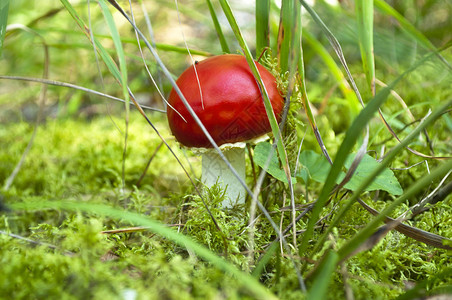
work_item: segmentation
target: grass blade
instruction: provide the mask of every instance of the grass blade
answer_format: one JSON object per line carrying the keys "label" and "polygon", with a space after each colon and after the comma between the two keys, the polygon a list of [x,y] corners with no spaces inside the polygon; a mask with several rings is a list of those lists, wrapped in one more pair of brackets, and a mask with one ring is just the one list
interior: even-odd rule
{"label": "grass blade", "polygon": [[106,4],[104,0],[98,2],[100,6],[106,20],[111,33],[111,35],[118,57],[120,70],[120,74],[119,81],[122,87],[124,97],[126,101],[125,107],[126,109],[126,113],[127,119],[129,113],[130,107],[129,103],[130,99],[129,94],[127,88],[128,83],[127,74],[127,68],[125,58],[125,54],[122,46],[122,42],[116,27],[113,17]]}
{"label": "grass blade", "polygon": [[333,276],[336,265],[338,261],[338,257],[337,253],[332,250],[330,250],[327,254],[325,259],[322,264],[320,264],[317,270],[317,275],[315,278],[308,295],[306,299],[314,300],[318,300],[327,299],[328,290],[328,286]]}
{"label": "grass blade", "polygon": [[288,71],[292,42],[292,38],[293,34],[292,30],[294,27],[294,19],[293,17],[295,13],[294,8],[294,0],[283,0],[281,6],[280,27],[278,36],[278,55],[281,72],[285,72]]}
{"label": "grass blade", "polygon": [[[320,57],[335,79],[338,86],[343,95],[347,100],[348,104],[353,103],[358,104],[359,102],[341,70],[338,66],[333,58],[321,43],[307,30],[303,30],[303,41],[307,43],[312,50]],[[349,109],[351,110],[354,108],[359,109],[359,105],[349,105]],[[353,111],[353,115],[358,113],[360,111],[358,110],[357,111]]]}
{"label": "grass blade", "polygon": [[374,3],[376,7],[385,13],[396,19],[401,28],[426,48],[437,53],[436,53],[440,60],[447,66],[452,70],[452,67],[446,59],[439,53],[437,48],[418,30],[405,18],[392,7],[383,0],[375,0]]}
{"label": "grass blade", "polygon": [[356,15],[358,26],[358,33],[360,50],[362,59],[364,72],[365,72],[368,85],[373,96],[375,93],[375,65],[374,61],[373,40],[373,1],[361,0],[357,0],[355,3],[355,7]]}
{"label": "grass blade", "polygon": [[106,0],[102,0],[98,2],[100,6],[105,18],[111,34],[118,57],[120,70],[120,82],[125,100],[125,124],[124,145],[123,150],[122,173],[122,179],[123,191],[125,188],[125,164],[127,153],[128,132],[128,128],[130,111],[130,99],[128,87],[128,83],[127,68],[126,64],[124,51],[122,45],[119,33],[117,30],[116,25],[105,1]]}
{"label": "grass blade", "polygon": [[398,198],[389,205],[377,216],[368,223],[365,228],[361,230],[350,240],[343,246],[338,250],[340,260],[342,260],[349,256],[354,250],[358,248],[361,243],[371,235],[376,229],[380,222],[382,222],[386,216],[390,214],[396,207],[405,201],[416,195],[421,189],[431,184],[431,182],[435,180],[444,175],[452,169],[452,160],[449,160],[438,167],[432,171],[429,175],[422,177],[416,183],[411,185],[408,189],[402,196]]}
{"label": "grass blade", "polygon": [[109,217],[118,220],[123,220],[144,227],[157,234],[170,240],[184,248],[188,248],[202,258],[216,267],[235,276],[245,289],[254,294],[257,298],[264,299],[276,299],[276,297],[272,294],[252,276],[241,271],[233,265],[190,238],[175,231],[156,221],[142,215],[135,213],[117,209],[104,205],[78,202],[58,201],[32,201],[34,202],[16,203],[11,205],[12,209],[33,211],[31,210],[56,209],[60,209],[74,211],[82,211],[86,213],[94,213],[105,217]]}
{"label": "grass blade", "polygon": [[259,279],[263,272],[265,267],[277,250],[279,245],[278,243],[272,243],[265,253],[260,257],[258,262],[253,270],[251,274],[253,276],[257,279]]}
{"label": "grass blade", "polygon": [[[117,97],[111,96],[111,95],[94,90],[73,84],[59,81],[45,79],[17,76],[6,76],[0,75],[0,80],[16,80],[33,82],[62,87],[65,87],[78,90],[95,95],[120,102],[125,103],[125,100]],[[141,108],[161,113],[165,113],[167,111],[147,106],[141,105]],[[136,107],[135,103],[132,104]]]}
{"label": "grass blade", "polygon": [[270,46],[270,29],[269,24],[270,4],[270,0],[261,0],[255,1],[256,9],[255,7],[256,19],[256,52],[258,53],[262,52],[265,48]]}
{"label": "grass blade", "polygon": [[[264,104],[268,119],[274,136],[276,141],[278,153],[291,190],[291,197],[293,197],[293,186],[289,164],[280,129],[277,121],[266,89],[257,69],[255,62],[249,49],[244,39],[233,13],[227,0],[220,0],[220,3],[238,42],[244,53],[249,66],[256,80],[261,91]],[[287,246],[284,237],[280,235],[279,229],[263,206],[259,201],[255,201],[270,223],[275,231],[279,235],[285,246]],[[294,266],[297,272],[300,286],[303,291],[305,290],[305,284],[294,261]]]}
{"label": "grass blade", "polygon": [[[313,207],[309,221],[305,232],[303,235],[301,245],[299,252],[300,256],[304,256],[308,246],[308,242],[311,238],[314,230],[314,227],[319,218],[322,209],[335,185],[336,180],[346,159],[361,133],[371,119],[385,101],[393,88],[404,77],[426,61],[431,55],[425,58],[408,70],[402,74],[393,82],[378,93],[363,109],[353,122],[351,126],[348,130],[342,143],[337,153],[333,164],[318,199]],[[317,242],[312,253],[315,253],[323,242],[326,237],[326,232]],[[357,190],[353,195],[358,195],[363,190]],[[369,180],[372,180],[371,175]],[[334,227],[330,225],[329,228]]]}
{"label": "grass blade", "polygon": [[[99,41],[96,39],[93,41],[95,44],[99,54],[103,60],[111,74],[114,76],[117,81],[121,82],[121,75],[118,68],[113,60],[105,49]],[[84,23],[71,4],[66,0],[60,0],[63,5],[67,11],[72,17],[85,35],[91,40],[91,36],[87,31],[88,26]]]}
{"label": "grass blade", "polygon": [[213,6],[211,0],[206,0],[213,23],[218,37],[220,42],[223,53],[230,53],[230,50],[227,42],[222,30],[215,11]]}
{"label": "grass blade", "polygon": [[[381,172],[396,156],[400,151],[404,149],[406,145],[422,131],[426,126],[430,124],[435,120],[452,104],[452,100],[450,100],[444,104],[444,105],[434,112],[419,126],[415,129],[399,144],[390,152],[386,155],[385,159],[381,162],[380,166],[371,173],[362,183],[350,198],[345,202],[337,213],[335,217],[329,225],[330,225],[327,229],[318,240],[314,248],[313,253],[319,249],[320,249],[327,236],[331,231],[343,218],[350,207],[356,200],[359,196],[362,191],[372,182],[374,177],[378,176]],[[384,211],[380,213],[381,218],[385,218],[385,213]],[[380,91],[376,97],[380,97],[378,96],[382,93]],[[363,242],[364,238],[360,241]]]}
{"label": "grass blade", "polygon": [[347,65],[342,49],[338,41],[332,33],[321,19],[317,14],[304,0],[300,0],[301,3],[321,29],[326,36],[337,55],[346,73],[352,87],[354,91],[359,102],[349,102],[351,112],[356,112],[356,113],[360,111],[360,105],[364,106],[360,93],[352,76]]}
{"label": "grass blade", "polygon": [[4,39],[5,38],[8,15],[9,5],[10,0],[0,0],[0,57],[2,52]]}

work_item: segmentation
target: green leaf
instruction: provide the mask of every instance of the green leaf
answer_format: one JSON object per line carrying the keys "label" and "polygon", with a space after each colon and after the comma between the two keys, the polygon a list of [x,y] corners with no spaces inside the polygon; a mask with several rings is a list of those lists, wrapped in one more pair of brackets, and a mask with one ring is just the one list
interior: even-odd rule
{"label": "green leaf", "polygon": [[[317,182],[324,183],[330,170],[331,166],[323,155],[317,154],[316,152],[309,150],[305,150],[300,155],[299,161],[303,168],[295,176],[302,178],[305,183],[310,179],[311,179]],[[343,178],[344,174],[342,173],[340,177]]]}
{"label": "green leaf", "polygon": [[[386,191],[393,195],[401,195],[403,192],[403,190],[399,183],[397,179],[389,168],[385,168],[373,181],[370,185],[366,187],[365,191],[382,190]],[[352,179],[345,185],[345,188],[356,191],[367,176],[368,177],[375,170],[379,167],[379,163],[375,159],[370,156],[366,154],[363,158],[361,162],[353,175]],[[348,169],[352,163],[355,155],[350,155],[347,159],[344,165]]]}
{"label": "green leaf", "polygon": [[[289,183],[288,182],[287,178],[283,169],[281,169],[279,161],[277,156],[276,151],[272,150],[272,145],[267,142],[262,142],[257,144],[254,150],[254,156],[253,158],[255,163],[262,168],[266,169],[267,173],[271,175],[275,178],[285,183]],[[266,166],[268,158],[270,160],[268,166]],[[296,183],[295,177],[292,182]]]}
{"label": "green leaf", "polygon": [[[330,170],[331,166],[323,155],[318,154],[310,150],[301,152],[299,161],[303,165],[303,169],[298,172],[296,176],[301,178],[306,182],[309,178],[317,182],[324,183]],[[382,190],[394,195],[400,195],[404,192],[399,183],[391,170],[386,167],[383,172],[376,177],[370,185],[366,187],[365,191]],[[369,176],[373,171],[379,167],[379,163],[375,159],[368,155],[365,155],[349,182],[345,186],[345,188],[356,191],[365,178]],[[355,154],[349,155],[344,164],[345,168],[348,170],[352,163],[355,156]],[[340,173],[335,183],[340,183],[343,179],[345,175],[344,171]]]}

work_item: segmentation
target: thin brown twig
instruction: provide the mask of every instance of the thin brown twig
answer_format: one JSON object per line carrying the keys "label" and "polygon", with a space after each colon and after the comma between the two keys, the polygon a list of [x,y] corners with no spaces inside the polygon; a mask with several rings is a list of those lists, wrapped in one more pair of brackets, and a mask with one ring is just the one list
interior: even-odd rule
{"label": "thin brown twig", "polygon": [[[429,232],[401,223],[398,219],[394,219],[389,217],[385,217],[384,222],[389,223],[395,224],[394,228],[392,228],[405,235],[416,240],[424,243],[428,245],[447,250],[452,250],[452,247],[448,245],[443,243],[443,241],[452,241],[449,239]],[[358,198],[357,201],[369,212],[373,215],[376,216],[380,214],[379,212],[368,205],[365,202]]]}
{"label": "thin brown twig", "polygon": [[[47,243],[34,240],[16,234],[5,232],[7,231],[0,230],[0,234],[6,235],[13,238],[24,241],[30,244],[37,246],[44,246],[54,250],[58,250],[59,249],[57,246]],[[68,251],[64,251],[64,254],[69,256],[73,256],[76,254],[75,253]]]}
{"label": "thin brown twig", "polygon": [[155,157],[157,153],[163,145],[163,142],[160,142],[160,143],[154,151],[150,158],[149,159],[146,165],[145,169],[144,169],[142,174],[136,183],[136,186],[139,187],[146,174],[151,163]]}
{"label": "thin brown twig", "polygon": [[[102,234],[108,234],[125,233],[136,232],[145,231],[149,229],[151,227],[130,227],[126,228],[120,228],[116,229],[108,230],[101,231]],[[171,224],[165,225],[168,227],[182,227],[186,225],[181,223],[180,223],[178,224]]]}

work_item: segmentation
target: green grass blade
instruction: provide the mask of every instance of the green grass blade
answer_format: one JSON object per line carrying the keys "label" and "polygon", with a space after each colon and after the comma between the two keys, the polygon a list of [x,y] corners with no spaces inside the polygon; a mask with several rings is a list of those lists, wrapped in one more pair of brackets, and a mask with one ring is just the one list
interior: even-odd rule
{"label": "green grass blade", "polygon": [[265,48],[270,46],[270,29],[269,25],[270,5],[270,0],[259,0],[255,1],[256,25],[256,50],[258,56]]}
{"label": "green grass blade", "polygon": [[320,300],[327,299],[328,291],[328,286],[333,276],[336,265],[338,261],[338,254],[331,249],[327,254],[325,260],[318,266],[317,273],[308,294],[307,299],[314,300]]}
{"label": "green grass blade", "polygon": [[[15,80],[33,82],[56,86],[60,87],[64,87],[73,89],[83,91],[83,92],[95,95],[109,99],[120,102],[125,103],[125,100],[117,97],[112,96],[108,94],[104,93],[98,91],[73,84],[65,82],[58,81],[39,78],[26,77],[18,76],[8,76],[0,75],[0,80]],[[166,113],[166,111],[161,109],[143,105],[141,105],[141,108],[161,113]],[[134,102],[134,106],[137,106]]]}
{"label": "green grass blade", "polygon": [[276,299],[276,297],[272,294],[252,276],[241,271],[232,264],[212,252],[202,245],[199,244],[192,239],[175,231],[156,221],[137,213],[121,210],[104,205],[79,202],[57,201],[32,201],[34,202],[16,203],[11,205],[12,209],[32,211],[34,210],[53,209],[60,209],[74,211],[82,211],[86,213],[94,213],[105,217],[109,217],[118,220],[122,220],[148,228],[152,232],[170,240],[184,248],[188,248],[199,256],[219,269],[229,273],[236,277],[239,283],[243,285],[243,288],[254,294],[256,298],[265,299]]}
{"label": "green grass blade", "polygon": [[429,174],[423,177],[415,183],[411,185],[405,193],[394,201],[383,210],[379,215],[374,218],[348,242],[338,250],[339,257],[341,260],[347,257],[362,244],[361,243],[373,234],[378,226],[384,219],[388,215],[399,205],[416,195],[421,189],[426,187],[431,184],[431,182],[443,176],[452,169],[452,160],[449,160],[435,169]]}
{"label": "green grass blade", "polygon": [[98,1],[110,31],[116,51],[118,57],[120,70],[120,82],[125,100],[125,123],[124,146],[123,150],[122,171],[122,180],[123,188],[125,188],[125,162],[127,154],[128,131],[128,127],[130,111],[130,97],[128,87],[128,83],[127,68],[126,64],[124,51],[122,45],[121,39],[112,15],[108,8],[107,3],[106,5],[105,0]]}
{"label": "green grass blade", "polygon": [[9,5],[10,0],[0,0],[0,57],[2,52],[4,39],[5,38],[8,15]]}
{"label": "green grass blade", "polygon": [[295,13],[294,8],[294,0],[283,0],[281,7],[281,18],[280,23],[282,27],[282,40],[278,40],[278,50],[279,62],[282,73],[286,72],[289,68],[289,64],[292,42],[292,38],[293,34],[292,30],[294,27],[294,17],[293,17]]}
{"label": "green grass blade", "polygon": [[375,65],[374,61],[373,40],[373,1],[363,0],[356,0],[355,3],[355,8],[358,27],[358,33],[360,50],[363,64],[363,68],[366,75],[367,82],[370,90],[373,96],[375,93]]}
{"label": "green grass blade", "polygon": [[112,39],[118,56],[120,71],[120,81],[122,88],[124,97],[126,101],[126,113],[128,117],[130,107],[130,99],[129,94],[127,88],[127,68],[126,64],[124,51],[122,45],[121,39],[112,15],[108,8],[108,7],[104,0],[98,2],[101,8],[111,33]]}
{"label": "green grass blade", "polygon": [[218,37],[220,42],[223,53],[230,53],[230,50],[227,42],[222,30],[215,11],[213,6],[211,0],[206,0],[213,23]]}
{"label": "green grass blade", "polygon": [[[308,246],[308,242],[312,237],[315,225],[319,218],[324,205],[327,201],[329,196],[335,185],[336,180],[340,173],[346,159],[356,142],[362,131],[380,107],[386,100],[391,91],[398,82],[408,74],[426,61],[432,55],[429,55],[411,68],[402,74],[393,82],[378,93],[363,109],[358,116],[357,116],[348,130],[342,143],[337,153],[334,161],[324,185],[318,199],[315,204],[311,212],[311,216],[308,222],[306,230],[302,237],[301,245],[299,249],[300,256],[306,256],[305,252]],[[325,237],[325,234],[317,242],[312,253],[318,250]],[[359,194],[357,191],[355,194]]]}
{"label": "green grass blade", "polygon": [[256,266],[253,270],[251,274],[257,279],[259,279],[263,272],[265,267],[275,253],[278,249],[280,244],[276,242],[274,242],[267,250],[265,254],[259,259],[259,261]]}
{"label": "green grass blade", "polygon": [[[165,43],[152,43],[158,51],[159,50],[184,54],[188,54],[189,52],[194,55],[198,55],[208,57],[214,55],[207,51],[200,50],[196,49],[177,46]],[[34,30],[42,35],[56,33],[63,33],[68,35],[77,36],[82,35],[82,33],[73,30],[69,30],[56,28],[52,28],[50,29],[36,29]],[[63,43],[48,43],[49,47],[64,48],[62,49],[78,47],[79,48],[88,48],[92,49],[92,45],[86,45],[86,43],[75,43],[65,42]],[[137,44],[137,40],[133,38],[125,37],[121,37],[121,42],[124,44]],[[96,33],[92,35],[97,38],[106,39],[112,39],[111,35],[106,35]],[[144,42],[140,40],[140,45],[145,46]],[[131,54],[125,54],[128,55],[133,55]]]}
{"label": "green grass blade", "polygon": [[[353,194],[340,209],[332,221],[330,225],[317,241],[312,252],[313,254],[321,248],[327,236],[331,231],[343,218],[348,209],[355,201],[360,194],[383,170],[401,150],[405,148],[412,138],[416,137],[418,133],[439,116],[451,102],[449,102],[433,113],[425,120],[423,126],[419,126],[403,141],[394,148],[381,163],[379,168],[375,169],[373,173],[368,176]],[[393,82],[378,93],[363,110],[347,132],[346,136],[339,150],[332,168],[327,179],[332,175],[332,170],[337,164],[338,159],[345,161],[347,156],[357,139],[356,135],[359,135],[360,128],[363,128],[378,109],[378,106],[382,104],[386,99],[390,92],[400,80],[419,66],[432,56],[430,55],[402,74]],[[324,194],[326,182],[318,201],[324,203],[326,202],[329,192],[325,190],[326,196]],[[340,167],[343,163],[343,161],[335,172],[340,172]],[[316,207],[316,218],[318,218]],[[363,119],[362,122],[358,120]]]}
{"label": "green grass blade", "polygon": [[[102,45],[97,39],[93,39],[99,54],[103,60],[111,74],[114,76],[117,81],[121,82],[121,75],[119,70],[117,66],[114,61]],[[88,26],[83,22],[81,17],[77,13],[71,4],[66,0],[60,0],[60,1],[69,13],[86,36],[91,40],[91,36],[87,30]]]}
{"label": "green grass blade", "polygon": [[330,43],[338,57],[346,73],[350,83],[354,91],[359,102],[349,102],[350,107],[350,111],[355,112],[359,112],[361,105],[364,106],[360,93],[352,76],[347,65],[341,46],[338,41],[329,29],[322,20],[317,14],[304,0],[299,0],[303,6],[308,12],[316,23],[320,28]]}
{"label": "green grass blade", "polygon": [[398,23],[402,29],[416,40],[422,45],[426,48],[432,51],[436,52],[441,61],[450,68],[452,67],[444,57],[439,53],[437,48],[431,43],[429,39],[418,30],[405,18],[392,7],[383,0],[374,0],[375,7],[376,7],[383,12],[397,20]]}
{"label": "green grass blade", "polygon": [[[432,297],[426,297],[426,289],[431,286],[436,282],[446,281],[452,277],[452,268],[446,268],[445,270],[439,273],[429,277],[417,283],[415,287],[409,290],[403,294],[394,299],[398,300],[402,300],[423,299],[434,299],[430,293],[427,293]],[[449,289],[445,294],[452,294],[451,286],[449,285],[445,287]],[[441,299],[441,296],[436,298]],[[437,288],[441,290],[441,287]],[[446,297],[443,299],[447,299],[447,295]]]}
{"label": "green grass blade", "polygon": [[238,25],[227,0],[220,0],[220,3],[232,29],[239,44],[243,51],[247,61],[256,80],[257,80],[258,84],[261,89],[264,101],[266,112],[271,126],[272,132],[277,141],[277,145],[278,153],[281,159],[285,171],[289,181],[291,184],[291,179],[286,152],[282,143],[282,138],[281,134],[276,117],[273,111],[272,106],[265,87],[256,66],[250,50],[245,41]]}
{"label": "green grass blade", "polygon": [[350,119],[351,118],[359,113],[360,107],[359,102],[355,94],[351,88],[343,73],[339,67],[336,62],[330,54],[320,42],[307,30],[303,30],[303,41],[307,43],[309,46],[322,60],[333,76],[340,90],[347,101],[350,115]]}
{"label": "green grass blade", "polygon": [[[250,50],[244,39],[233,13],[227,0],[219,0],[226,17],[245,56],[249,66],[260,88],[263,98],[264,105],[271,128],[276,141],[278,153],[289,185],[292,191],[293,186],[291,174],[286,151],[283,142],[282,135],[267,92],[264,84],[260,76]],[[279,233],[279,229],[271,218],[271,217],[259,201],[257,201],[257,204],[272,226],[276,233]],[[305,288],[304,282],[299,273],[297,266],[294,264],[297,273],[301,289],[304,290]],[[285,246],[286,246],[284,237],[280,236]],[[293,197],[293,193],[291,193],[291,197]]]}

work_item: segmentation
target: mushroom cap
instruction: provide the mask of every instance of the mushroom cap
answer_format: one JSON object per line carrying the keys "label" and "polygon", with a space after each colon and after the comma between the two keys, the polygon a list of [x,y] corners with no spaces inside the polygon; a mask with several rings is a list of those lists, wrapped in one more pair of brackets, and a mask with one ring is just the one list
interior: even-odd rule
{"label": "mushroom cap", "polygon": [[[271,131],[267,115],[258,85],[249,67],[245,57],[240,55],[226,54],[208,58],[195,64],[196,70],[199,80],[199,85],[196,75],[194,65],[187,68],[181,75],[176,82],[188,102],[216,143],[220,145],[227,143],[245,142],[261,136]],[[173,134],[180,143],[186,147],[211,148],[212,146],[173,88],[168,99],[167,115],[170,128]],[[279,93],[274,76],[260,64],[256,63],[259,72],[269,96],[275,116],[279,122],[284,100]],[[199,86],[201,86],[202,99]]]}

